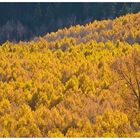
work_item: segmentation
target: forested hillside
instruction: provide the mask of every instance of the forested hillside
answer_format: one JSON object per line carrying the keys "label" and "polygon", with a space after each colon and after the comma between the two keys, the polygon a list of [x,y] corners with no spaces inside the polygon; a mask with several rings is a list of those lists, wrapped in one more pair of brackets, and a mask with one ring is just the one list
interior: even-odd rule
{"label": "forested hillside", "polygon": [[15,43],[7,42],[0,46],[0,137],[140,137],[140,43],[140,13],[135,14],[130,14],[111,20],[94,21],[84,26],[74,26],[53,32],[41,38],[37,38],[29,42],[23,42]]}
{"label": "forested hillside", "polygon": [[57,30],[61,28],[68,27],[79,24],[83,25],[94,20],[111,19],[127,13],[135,13],[140,11],[140,3],[134,3],[136,2],[128,3],[116,3],[114,2],[108,3],[95,2],[91,3],[87,2],[71,3],[73,2],[67,3],[61,2],[57,3],[53,2],[39,3],[20,3],[14,2],[16,3],[0,3],[0,44],[4,43],[5,41],[9,40],[13,42],[17,42],[21,40],[24,41],[30,40],[36,36],[42,36],[48,32],[56,31]]}

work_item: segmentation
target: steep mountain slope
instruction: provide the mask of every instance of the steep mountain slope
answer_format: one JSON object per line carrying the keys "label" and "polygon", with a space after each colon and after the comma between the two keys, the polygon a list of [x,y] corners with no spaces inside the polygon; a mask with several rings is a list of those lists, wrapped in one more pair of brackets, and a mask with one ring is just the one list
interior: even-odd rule
{"label": "steep mountain slope", "polygon": [[78,43],[80,38],[80,43],[83,42],[87,42],[91,40],[95,40],[98,42],[115,41],[119,40],[125,42],[127,42],[131,44],[136,43],[140,43],[140,13],[136,13],[138,14],[128,14],[127,16],[123,16],[112,20],[94,21],[93,23],[90,23],[84,26],[78,26],[80,25],[74,26],[72,27],[67,30],[67,29],[60,30],[56,33],[47,34],[44,38],[47,39],[48,42],[61,39],[68,37],[67,38],[73,37]]}
{"label": "steep mountain slope", "polygon": [[0,47],[0,133],[0,137],[140,137],[140,113],[139,109],[140,93],[139,83],[140,75],[140,59],[139,30],[140,13],[136,14],[130,14],[113,20],[97,21],[85,26],[78,26],[67,29],[60,30],[55,33],[48,34],[42,38],[38,38],[30,42],[21,42],[17,44],[7,42]]}

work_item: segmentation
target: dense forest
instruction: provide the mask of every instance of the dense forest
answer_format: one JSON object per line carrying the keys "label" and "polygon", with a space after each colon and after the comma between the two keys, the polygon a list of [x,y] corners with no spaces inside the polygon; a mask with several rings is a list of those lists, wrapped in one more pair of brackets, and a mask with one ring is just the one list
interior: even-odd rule
{"label": "dense forest", "polygon": [[68,28],[60,29],[56,32],[52,32],[45,35],[45,36],[36,38],[32,41],[15,43],[8,41],[0,46],[0,137],[140,137],[140,43],[140,13],[130,14],[113,19],[97,21],[97,20],[91,22],[85,25],[78,25]]}
{"label": "dense forest", "polygon": [[86,23],[90,22],[94,20],[108,19],[114,18],[118,16],[123,15],[127,13],[135,13],[139,11],[140,11],[140,4],[138,3],[0,3],[0,43],[3,43],[8,40],[15,42],[22,40],[30,40],[36,36],[42,36],[48,32],[56,31],[61,28],[68,27],[72,25],[80,24],[82,25]]}

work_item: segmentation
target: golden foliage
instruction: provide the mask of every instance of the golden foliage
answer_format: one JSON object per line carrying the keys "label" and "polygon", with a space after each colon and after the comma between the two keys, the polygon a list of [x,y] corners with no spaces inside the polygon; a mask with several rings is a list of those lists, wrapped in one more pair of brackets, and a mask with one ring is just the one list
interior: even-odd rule
{"label": "golden foliage", "polygon": [[[8,42],[4,43],[0,48],[0,137],[140,137],[140,113],[138,108],[140,96],[139,79],[136,79],[132,64],[137,60],[137,77],[140,77],[140,57],[138,57],[140,52],[140,40],[139,36],[140,30],[140,13],[135,14],[130,14],[111,20],[95,21],[84,26],[77,26],[66,29],[66,28],[55,33],[51,33],[42,38],[28,42],[20,42],[16,44]],[[132,86],[122,77],[122,73],[127,74],[131,81]],[[136,92],[136,96],[132,94]],[[135,57],[133,57],[135,51]]]}

